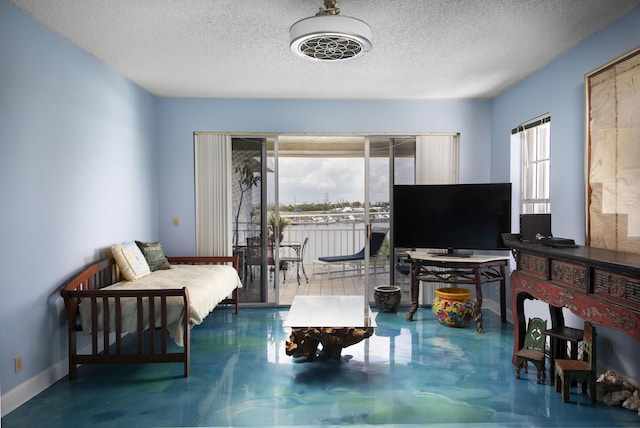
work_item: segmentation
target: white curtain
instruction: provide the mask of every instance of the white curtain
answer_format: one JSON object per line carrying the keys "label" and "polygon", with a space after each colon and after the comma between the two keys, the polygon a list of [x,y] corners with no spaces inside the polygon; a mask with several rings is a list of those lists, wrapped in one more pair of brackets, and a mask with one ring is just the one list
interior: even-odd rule
{"label": "white curtain", "polygon": [[415,184],[454,184],[458,182],[458,138],[456,134],[450,134],[448,135],[422,135],[416,137],[416,155]]}
{"label": "white curtain", "polygon": [[231,189],[232,169],[232,149],[230,136],[221,134],[196,134],[194,143],[195,163],[196,256],[227,256],[232,254],[232,193]]}
{"label": "white curtain", "polygon": [[[521,169],[522,159],[521,155],[522,149],[522,133],[518,132],[511,134],[510,143],[510,181],[512,184],[512,195],[521,195]],[[520,198],[514,198],[512,202],[511,209],[512,214],[511,217],[512,231],[517,234],[519,229],[515,226],[519,224],[519,219],[521,211],[521,207]]]}

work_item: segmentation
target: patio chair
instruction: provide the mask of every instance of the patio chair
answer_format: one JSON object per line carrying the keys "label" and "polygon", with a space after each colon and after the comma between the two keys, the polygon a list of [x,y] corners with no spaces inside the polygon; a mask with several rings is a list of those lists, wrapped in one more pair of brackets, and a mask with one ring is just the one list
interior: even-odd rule
{"label": "patio chair", "polygon": [[[352,262],[360,262],[365,260],[365,246],[360,251],[354,254],[345,255],[319,257],[318,261],[325,264],[329,268],[331,264],[338,263],[346,264]],[[380,250],[386,236],[386,231],[376,231],[374,230],[371,237],[369,254],[371,258],[375,258]],[[343,272],[347,270],[344,268]]]}
{"label": "patio chair", "polygon": [[[306,236],[300,248],[295,248],[295,256],[289,256],[281,257],[280,260],[281,263],[295,263],[296,267],[297,279],[298,285],[300,285],[301,276],[300,275],[300,268],[301,268],[307,283],[310,283],[306,273],[303,262],[306,248],[309,238]],[[287,282],[286,281],[286,275],[287,271],[286,268],[283,272],[283,283]]]}
{"label": "patio chair", "polygon": [[396,270],[400,276],[401,280],[401,285],[404,290],[405,286],[405,280],[410,277],[411,269],[411,264],[407,256],[403,255],[396,256],[396,264],[395,266]]}
{"label": "patio chair", "polygon": [[[254,279],[254,268],[261,266],[263,262],[262,249],[262,239],[259,237],[247,237],[246,253],[245,278],[246,278],[248,272],[248,278],[251,283]],[[272,280],[274,269],[273,245],[270,239],[267,240],[267,265],[270,266],[269,281]]]}

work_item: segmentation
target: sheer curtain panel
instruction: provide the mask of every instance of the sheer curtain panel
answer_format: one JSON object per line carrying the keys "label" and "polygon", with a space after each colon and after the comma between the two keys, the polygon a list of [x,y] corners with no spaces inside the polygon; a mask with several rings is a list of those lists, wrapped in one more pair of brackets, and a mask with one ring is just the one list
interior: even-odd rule
{"label": "sheer curtain panel", "polygon": [[221,134],[212,134],[196,133],[194,141],[195,166],[196,236],[196,256],[227,256],[232,254],[232,204],[231,185],[232,173],[231,152],[232,148],[230,136]]}
{"label": "sheer curtain panel", "polygon": [[415,184],[454,184],[458,182],[458,152],[457,135],[423,135],[416,137],[416,155]]}

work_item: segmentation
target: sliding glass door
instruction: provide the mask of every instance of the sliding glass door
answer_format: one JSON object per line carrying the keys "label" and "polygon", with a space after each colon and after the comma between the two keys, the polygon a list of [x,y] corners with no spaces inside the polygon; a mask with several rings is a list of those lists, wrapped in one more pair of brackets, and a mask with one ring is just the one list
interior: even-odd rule
{"label": "sliding glass door", "polygon": [[282,304],[290,304],[296,294],[362,294],[364,287],[362,276],[362,260],[347,262],[322,262],[321,259],[346,257],[357,253],[365,246],[364,136],[334,136],[280,135],[277,140],[277,180],[278,200],[277,206],[284,237],[277,254],[287,261],[279,264],[280,274],[278,301]]}
{"label": "sliding glass door", "polygon": [[268,185],[267,175],[268,169],[265,161],[266,149],[266,137],[232,137],[232,176],[233,250],[241,259],[241,277],[244,286],[240,291],[240,301],[247,303],[261,303],[266,302],[267,298],[266,280],[269,276],[269,268],[273,263],[269,256],[269,242],[266,238],[267,221],[264,196]]}

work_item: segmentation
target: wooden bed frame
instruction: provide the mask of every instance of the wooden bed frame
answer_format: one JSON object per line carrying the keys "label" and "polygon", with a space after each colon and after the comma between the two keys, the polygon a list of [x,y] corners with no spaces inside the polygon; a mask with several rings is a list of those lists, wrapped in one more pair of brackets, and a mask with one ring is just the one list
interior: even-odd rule
{"label": "wooden bed frame", "polygon": [[[184,376],[188,378],[190,371],[190,315],[189,296],[187,288],[175,289],[115,290],[101,290],[103,288],[121,281],[123,277],[113,258],[107,258],[90,265],[66,284],[61,291],[65,304],[68,328],[69,380],[77,378],[77,364],[116,364],[181,362],[184,366]],[[91,335],[91,354],[79,354],[77,348],[77,332],[83,331],[79,319],[79,304],[81,300],[89,301],[92,306],[92,325],[98,325],[96,308],[99,300],[106,309],[111,304],[115,304],[115,331],[109,331],[109,310],[103,311],[103,330],[93,329]],[[169,352],[167,348],[168,339],[167,328],[167,297],[177,296],[183,299],[186,310],[184,318],[184,346],[180,352]],[[123,330],[120,320],[120,302],[121,298],[136,298],[138,309],[137,345],[135,353],[125,352],[122,345]],[[225,257],[168,257],[170,264],[223,264],[232,265],[237,271],[239,263],[238,255]],[[231,297],[223,300],[219,304],[233,304],[237,315],[239,304],[237,287]],[[149,307],[149,333],[146,341],[142,316],[144,305]],[[156,311],[160,311],[160,325],[155,325]],[[110,345],[111,332],[115,334],[115,343]],[[159,329],[160,335],[154,334]]]}

